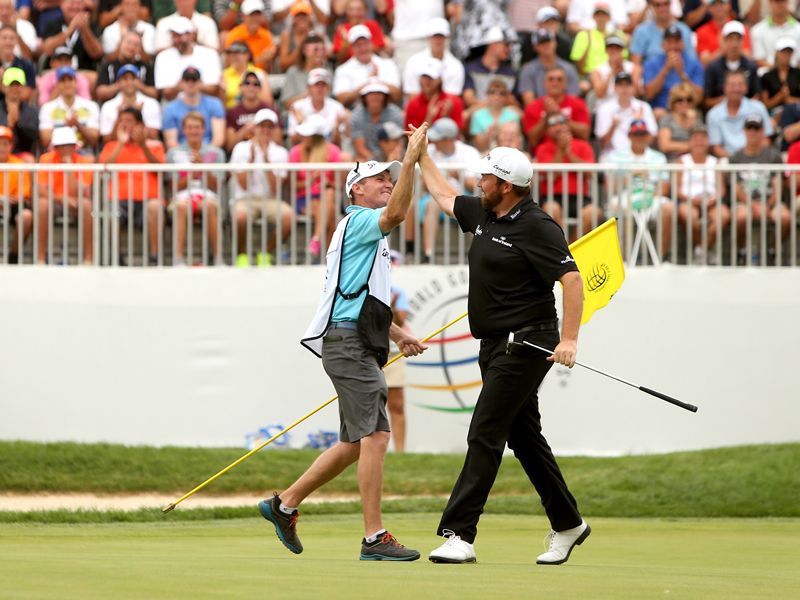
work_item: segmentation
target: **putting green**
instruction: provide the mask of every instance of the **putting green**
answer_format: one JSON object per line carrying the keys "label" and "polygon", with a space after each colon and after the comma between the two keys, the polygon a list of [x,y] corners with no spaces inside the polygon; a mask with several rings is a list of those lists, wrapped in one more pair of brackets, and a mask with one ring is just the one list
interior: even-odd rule
{"label": "putting green", "polygon": [[357,516],[303,517],[299,529],[307,551],[296,557],[279,544],[270,525],[260,519],[170,523],[168,515],[162,524],[36,525],[13,524],[0,527],[2,562],[0,569],[0,598],[66,599],[287,598],[350,599],[356,597],[449,598],[581,598],[602,599],[683,598],[718,599],[795,597],[800,586],[800,519],[711,520],[589,519],[594,532],[584,545],[576,549],[569,563],[556,568],[534,565],[547,525],[543,518],[488,515],[483,518],[476,546],[478,565],[433,565],[423,558],[439,541],[432,535],[438,514],[387,515],[386,524],[403,542],[422,551],[423,559],[414,563],[366,563],[358,561],[362,522]]}

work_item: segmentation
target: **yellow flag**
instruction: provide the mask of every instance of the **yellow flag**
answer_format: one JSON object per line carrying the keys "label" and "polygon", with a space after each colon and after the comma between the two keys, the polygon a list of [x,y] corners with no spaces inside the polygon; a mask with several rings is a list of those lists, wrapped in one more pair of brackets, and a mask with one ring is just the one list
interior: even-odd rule
{"label": "yellow flag", "polygon": [[623,260],[618,236],[616,219],[612,218],[568,246],[579,269],[584,285],[584,300],[581,324],[588,322],[595,311],[605,307],[621,286],[625,277]]}

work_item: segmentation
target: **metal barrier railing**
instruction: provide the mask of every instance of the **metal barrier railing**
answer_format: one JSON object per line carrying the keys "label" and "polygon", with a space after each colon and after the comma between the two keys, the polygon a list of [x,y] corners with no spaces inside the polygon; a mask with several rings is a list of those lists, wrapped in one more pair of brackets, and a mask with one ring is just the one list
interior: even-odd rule
{"label": "metal barrier railing", "polygon": [[[214,165],[30,164],[0,164],[0,264],[89,264],[97,266],[241,265],[307,265],[322,262],[331,233],[350,201],[344,197],[344,177],[352,165],[339,163]],[[623,255],[629,265],[671,262],[690,265],[777,266],[798,264],[798,191],[800,168],[789,165],[684,165],[534,164],[532,198],[556,218],[572,241],[611,216],[619,218]],[[391,246],[405,253],[410,263],[465,264],[470,239],[429,200],[418,170],[413,207],[407,220],[390,237]],[[463,164],[440,165],[465,194],[474,180]],[[265,182],[272,182],[270,194],[263,194]]]}

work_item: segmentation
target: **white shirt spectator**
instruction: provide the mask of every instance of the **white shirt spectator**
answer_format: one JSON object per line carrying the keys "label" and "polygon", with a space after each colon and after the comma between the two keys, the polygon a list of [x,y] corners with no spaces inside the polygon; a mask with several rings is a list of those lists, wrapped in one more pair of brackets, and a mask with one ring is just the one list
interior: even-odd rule
{"label": "white shirt spectator", "polygon": [[[577,25],[582,29],[593,30],[596,26],[593,16],[596,4],[596,0],[570,0],[569,4],[569,8],[566,19],[569,24]],[[605,0],[609,5],[611,18],[608,26],[609,32],[617,29],[621,29],[629,23],[627,0]]]}
{"label": "white shirt spectator", "polygon": [[[220,47],[219,33],[216,23],[212,18],[195,11],[190,20],[194,24],[196,36],[196,43],[218,51]],[[170,47],[172,43],[171,25],[174,20],[181,16],[176,12],[159,20],[156,26],[156,50],[159,51]]]}
{"label": "white shirt spectator", "polygon": [[628,134],[631,122],[636,119],[644,120],[651,135],[657,135],[658,126],[649,103],[633,98],[629,107],[621,108],[617,99],[603,104],[597,111],[595,127],[595,136],[600,139],[607,134],[612,126],[616,116],[617,124],[612,135],[609,145],[601,149],[600,156],[600,162],[606,161],[611,153],[619,151],[629,151],[631,146]]}
{"label": "white shirt spectator", "polygon": [[338,127],[340,116],[346,113],[345,107],[338,101],[330,97],[326,97],[321,111],[317,111],[313,109],[311,98],[305,97],[293,103],[292,110],[288,111],[288,135],[291,136],[295,134],[298,123],[295,115],[295,111],[299,112],[304,118],[312,114],[320,114],[326,121],[331,132]]}
{"label": "white shirt spectator", "polygon": [[[453,153],[448,155],[440,151],[436,144],[430,142],[428,152],[431,159],[439,166],[453,163],[464,164],[469,164],[480,159],[480,154],[477,149],[459,140],[455,140],[455,148]],[[441,168],[448,180],[456,190],[463,189],[457,178],[453,177],[445,168]]]}
{"label": "white shirt spectator", "polygon": [[[449,51],[445,51],[442,61],[443,65],[442,86],[445,93],[461,96],[463,89],[465,76],[463,63],[459,60]],[[416,95],[420,93],[419,76],[421,68],[431,60],[432,56],[430,49],[428,48],[410,57],[405,67],[403,75],[403,92],[407,95]]]}
{"label": "white shirt spectator", "polygon": [[[38,49],[41,44],[41,40],[38,36],[34,25],[28,21],[17,17],[16,22],[16,30],[19,37],[35,56]],[[16,56],[22,57],[19,45],[16,45],[14,52]]]}
{"label": "white shirt spectator", "polygon": [[99,129],[99,109],[98,104],[93,101],[77,96],[74,99],[72,106],[67,106],[60,95],[54,99],[44,104],[39,111],[39,130],[50,130],[60,126],[66,126],[66,121],[70,114],[74,114],[79,122],[86,127],[94,129]]}
{"label": "white shirt spectator", "polygon": [[[716,198],[718,193],[717,176],[714,167],[718,164],[719,159],[712,155],[708,155],[704,165],[710,168],[706,169],[695,169],[687,168],[683,173],[680,193],[690,199],[701,197],[708,198]],[[684,154],[679,157],[679,163],[688,167],[696,165],[690,154]]]}
{"label": "white shirt spectator", "polygon": [[[602,97],[597,97],[598,109],[602,104],[616,99],[617,97],[615,90],[615,83],[613,78],[611,78],[606,89],[606,94]],[[607,80],[611,75],[612,70],[610,64],[607,62],[597,67],[596,71],[602,75]],[[633,76],[634,72],[634,65],[632,61],[627,60],[623,60],[623,70],[627,73]]]}
{"label": "white shirt spectator", "polygon": [[[250,197],[263,199],[275,197],[278,192],[271,190],[265,171],[261,170],[249,172],[248,183],[248,189],[243,189],[239,184],[237,177],[232,176],[231,180],[233,187],[233,199],[238,200]],[[257,163],[265,162],[263,153],[260,147],[251,140],[238,142],[231,153],[230,164],[250,164],[251,146],[255,146],[255,159]],[[271,141],[267,150],[267,158],[269,163],[289,163],[289,150]],[[276,176],[281,178],[286,176],[286,171],[275,171]]]}
{"label": "white shirt spectator", "polygon": [[[142,105],[141,110],[145,126],[152,129],[162,130],[162,112],[159,102],[152,98],[138,91],[136,97],[136,103]],[[120,93],[103,104],[100,110],[99,125],[100,135],[105,136],[111,134],[119,114],[119,107],[122,105],[123,95]]]}
{"label": "white shirt spectator", "polygon": [[[752,27],[750,32],[754,59],[766,61],[770,65],[774,65],[776,43],[779,38],[788,37],[794,40],[800,49],[800,23],[790,16],[785,24],[779,26],[773,24],[770,18],[764,19]],[[796,68],[800,62],[800,53],[795,49],[790,64]]]}
{"label": "white shirt spectator", "polygon": [[[153,25],[145,21],[139,20],[136,25],[135,30],[141,35],[142,47],[143,51],[152,57],[156,54],[156,45],[155,41],[156,31]],[[102,43],[104,54],[110,54],[118,50],[121,38],[119,21],[115,21],[103,30],[102,37]]]}
{"label": "white shirt spectator", "polygon": [[423,39],[427,39],[426,28],[429,21],[434,18],[441,18],[445,17],[443,2],[432,1],[422,2],[418,0],[394,0],[394,25],[390,36],[395,43],[403,41]]}
{"label": "white shirt spectator", "polygon": [[[334,73],[332,95],[337,96],[342,93],[356,90],[373,77],[383,83],[399,87],[401,83],[399,71],[395,63],[390,59],[373,55],[371,61],[365,64],[352,57],[337,68]],[[373,64],[377,70],[373,76]]]}
{"label": "white shirt spectator", "polygon": [[200,71],[203,84],[210,85],[219,84],[221,77],[220,53],[207,47],[194,44],[192,54],[186,55],[181,54],[174,46],[159,52],[155,59],[154,72],[155,88],[160,89],[172,87],[178,84],[185,69],[191,65]]}

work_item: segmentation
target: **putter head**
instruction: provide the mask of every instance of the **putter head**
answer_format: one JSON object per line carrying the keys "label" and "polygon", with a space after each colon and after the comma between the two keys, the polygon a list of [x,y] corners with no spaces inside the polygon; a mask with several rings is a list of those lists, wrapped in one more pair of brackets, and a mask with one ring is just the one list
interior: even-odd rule
{"label": "putter head", "polygon": [[173,503],[170,504],[162,508],[162,513],[166,513],[170,512],[175,508],[175,504]]}

